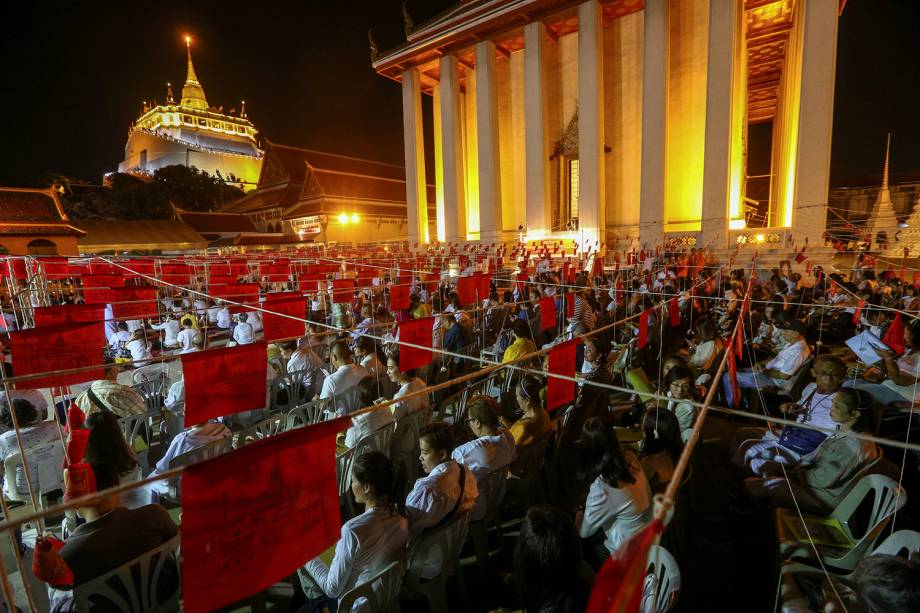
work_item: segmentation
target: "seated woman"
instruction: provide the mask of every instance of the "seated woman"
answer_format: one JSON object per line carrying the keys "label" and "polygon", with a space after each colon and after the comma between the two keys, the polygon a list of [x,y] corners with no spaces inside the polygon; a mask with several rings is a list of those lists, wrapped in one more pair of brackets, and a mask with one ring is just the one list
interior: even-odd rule
{"label": "seated woman", "polygon": [[593,587],[594,573],[584,559],[578,534],[569,516],[554,507],[548,506],[536,506],[529,509],[521,526],[514,553],[513,580],[523,600],[523,610],[529,612],[572,612],[585,610]]}
{"label": "seated woman", "polygon": [[[44,421],[32,403],[24,398],[14,398],[12,402],[12,409],[5,402],[0,413],[0,424],[9,429],[0,435],[0,462],[4,462],[12,455],[20,452],[14,426],[13,411],[18,424],[23,447],[27,456],[26,460],[30,465],[34,460],[30,451],[40,446],[57,442],[59,446],[61,438],[56,421]],[[4,494],[8,497],[12,494],[17,497],[23,495],[28,495],[29,489],[21,464],[17,467],[15,483],[3,482]],[[63,453],[63,445],[57,454],[47,460],[59,468]]]}
{"label": "seated woman", "polygon": [[920,320],[915,320],[909,325],[904,327],[904,340],[907,350],[898,359],[893,351],[876,350],[883,359],[879,369],[883,378],[880,383],[872,383],[862,379],[845,383],[845,387],[852,387],[869,393],[879,402],[885,404],[896,402],[911,402],[915,400],[918,386],[916,384],[920,375]]}
{"label": "seated woman", "polygon": [[722,340],[718,333],[716,322],[711,317],[703,317],[694,322],[696,337],[695,342],[691,344],[692,352],[689,357],[688,364],[695,378],[707,373],[713,365],[724,347]]}
{"label": "seated woman", "polygon": [[589,546],[589,563],[596,569],[630,537],[641,530],[652,518],[651,490],[639,461],[633,453],[621,451],[612,423],[608,419],[592,418],[585,423],[582,432],[581,446],[583,454],[582,477],[591,482],[583,510],[579,510],[576,516],[576,523],[582,538],[587,539],[602,531],[604,538]]}
{"label": "seated woman", "polygon": [[680,426],[681,439],[684,443],[688,440],[698,413],[698,407],[691,403],[694,399],[694,389],[693,374],[690,369],[682,366],[674,366],[664,379],[663,388],[669,398],[667,409],[675,414]]}
{"label": "seated woman", "polygon": [[[173,459],[178,456],[218,440],[230,437],[232,433],[225,424],[214,422],[208,422],[190,428],[179,433],[173,438],[165,454],[156,465],[155,469],[151,472],[151,476],[159,474],[168,470]],[[158,486],[162,485],[164,491],[167,485],[165,481],[158,481],[153,485]]]}
{"label": "seated woman", "polygon": [[[365,582],[389,564],[404,557],[409,532],[404,499],[406,486],[405,473],[381,452],[371,451],[356,458],[352,468],[351,486],[356,502],[365,506],[365,512],[347,521],[341,528],[341,538],[335,546],[335,555],[329,567],[318,557],[311,560],[297,572],[301,585],[309,598],[311,611],[322,611],[324,604],[334,611],[336,601],[356,586]],[[365,611],[370,609],[365,598],[359,598],[351,611]]]}
{"label": "seated woman", "polygon": [[512,325],[513,342],[504,352],[502,358],[502,363],[507,363],[512,362],[525,355],[535,352],[536,348],[531,335],[530,328],[527,322],[518,318]]}
{"label": "seated woman", "polygon": [[530,375],[525,375],[516,387],[516,401],[520,414],[516,420],[506,415],[502,417],[502,423],[509,431],[514,440],[520,454],[522,449],[540,440],[550,432],[552,426],[549,416],[544,408],[543,393],[544,389],[542,381],[537,377]]}
{"label": "seated woman", "polygon": [[477,438],[456,448],[450,457],[471,470],[476,478],[479,492],[476,505],[471,515],[472,520],[479,520],[485,515],[491,502],[500,502],[503,491],[495,492],[486,491],[487,476],[497,470],[502,469],[507,473],[507,468],[516,457],[516,449],[513,436],[506,430],[500,427],[499,408],[497,401],[492,397],[484,395],[475,395],[467,401],[467,422],[470,429]]}
{"label": "seated woman", "polygon": [[[454,447],[454,439],[451,426],[442,422],[432,422],[421,429],[419,439],[420,454],[419,459],[425,476],[419,478],[406,499],[409,521],[410,538],[416,538],[425,530],[442,526],[459,514],[471,511],[475,505],[478,494],[476,481],[471,471],[451,458]],[[439,552],[434,552],[430,558],[420,561],[422,578],[433,578],[441,571],[441,560]]]}
{"label": "seated woman", "polygon": [[[134,482],[143,479],[143,471],[133,447],[127,443],[117,417],[112,413],[104,411],[91,414],[86,418],[85,427],[90,430],[83,462],[105,464],[115,470],[119,483]],[[151,503],[150,491],[144,486],[127,491],[122,495],[121,502],[127,508],[134,509]],[[138,445],[144,445],[143,440],[138,437]]]}
{"label": "seated woman", "polygon": [[643,470],[648,480],[653,493],[663,493],[670,481],[674,470],[683,449],[683,442],[679,422],[672,412],[662,409],[652,408],[645,413],[642,420],[643,439],[640,444],[639,459]]}
{"label": "seated woman", "polygon": [[795,469],[785,469],[779,463],[771,470],[768,466],[761,467],[761,474],[767,474],[766,478],[749,478],[744,480],[744,490],[754,501],[770,503],[777,506],[792,508],[795,500],[803,509],[813,512],[827,512],[836,499],[850,483],[853,476],[868,463],[879,457],[879,451],[874,442],[856,438],[853,433],[870,433],[870,411],[861,409],[858,393],[851,389],[842,389],[835,395],[830,413],[831,419],[838,424],[838,431],[824,439],[814,451],[802,457]]}

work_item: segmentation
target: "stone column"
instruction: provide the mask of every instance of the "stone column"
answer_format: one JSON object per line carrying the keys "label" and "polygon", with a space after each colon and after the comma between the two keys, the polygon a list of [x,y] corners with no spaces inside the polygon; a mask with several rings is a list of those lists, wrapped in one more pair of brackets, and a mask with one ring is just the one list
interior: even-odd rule
{"label": "stone column", "polygon": [[436,213],[437,241],[446,241],[444,191],[443,155],[441,129],[440,83],[432,87],[433,109],[433,140],[435,168],[436,202]]}
{"label": "stone column", "polygon": [[423,122],[421,103],[421,84],[419,70],[409,69],[403,72],[402,89],[404,132],[405,164],[408,228],[408,240],[410,244],[429,242],[428,229],[427,200],[424,153]]}
{"label": "stone column", "polygon": [[746,118],[745,47],[743,37],[743,12],[738,0],[711,0],[709,19],[705,153],[704,158],[702,217],[702,245],[715,249],[728,247],[729,220],[735,220],[740,229],[743,222],[743,176],[742,141]]}
{"label": "stone column", "polygon": [[475,74],[477,135],[478,152],[480,241],[495,241],[500,237],[503,229],[501,183],[499,136],[499,125],[496,74],[496,50],[493,42],[486,40],[475,44],[476,64]]}
{"label": "stone column", "polygon": [[838,2],[834,0],[807,0],[797,7],[795,18],[800,20],[800,40],[801,82],[798,103],[797,154],[794,168],[795,176],[793,221],[794,239],[800,246],[808,236],[810,246],[824,246],[822,236],[826,228],[826,210],[829,194],[829,177],[833,115],[838,18]]}
{"label": "stone column", "polygon": [[664,230],[664,207],[666,183],[667,101],[669,27],[668,0],[645,0],[644,18],[642,141],[640,203],[640,244],[648,249],[663,244]]}
{"label": "stone column", "polygon": [[466,224],[464,171],[464,160],[462,144],[461,102],[460,98],[458,57],[451,55],[440,57],[440,106],[441,136],[444,185],[445,231],[447,241],[466,240]]}
{"label": "stone column", "polygon": [[578,59],[579,124],[578,128],[579,146],[579,176],[578,180],[579,196],[579,236],[582,243],[593,248],[595,241],[605,240],[606,218],[604,144],[603,27],[601,8],[597,0],[590,0],[578,6]]}
{"label": "stone column", "polygon": [[526,220],[528,230],[543,233],[549,232],[551,221],[551,192],[550,175],[548,167],[551,146],[548,134],[548,108],[546,74],[544,55],[546,43],[545,25],[540,21],[525,25],[524,72],[525,141],[525,186]]}

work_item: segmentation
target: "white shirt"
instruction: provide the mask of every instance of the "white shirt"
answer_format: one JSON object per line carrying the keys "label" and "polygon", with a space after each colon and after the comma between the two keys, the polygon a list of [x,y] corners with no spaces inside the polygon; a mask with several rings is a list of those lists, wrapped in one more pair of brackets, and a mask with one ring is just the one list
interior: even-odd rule
{"label": "white shirt", "polygon": [[471,470],[477,481],[477,488],[479,492],[476,503],[471,514],[471,520],[478,520],[484,517],[491,503],[500,503],[504,493],[504,481],[498,491],[494,492],[488,491],[486,478],[494,471],[500,469],[505,470],[517,457],[514,437],[506,430],[502,430],[496,435],[485,435],[461,445],[454,450],[451,457]]}
{"label": "white shirt", "polygon": [[[106,338],[109,338],[117,332],[117,324],[114,318],[113,309],[111,304],[106,304],[104,311],[104,317],[105,321],[104,324]],[[15,319],[12,319],[13,323],[15,324]],[[14,330],[14,327],[9,328]]]}
{"label": "white shirt", "polygon": [[[407,518],[386,509],[372,508],[349,520],[342,526],[340,539],[336,545],[334,558],[329,568],[319,557],[309,561],[304,568],[298,570],[298,574],[306,573],[314,579],[318,587],[329,597],[338,599],[356,586],[367,581],[391,562],[404,557],[408,536]],[[358,598],[351,611],[365,613],[372,610],[365,598]]]}
{"label": "white shirt", "polygon": [[352,418],[352,426],[347,429],[345,440],[345,445],[350,448],[355,446],[361,439],[377,431],[386,427],[391,427],[395,422],[390,404],[386,406],[376,407],[368,412],[357,415]]}
{"label": "white shirt", "polygon": [[361,392],[358,384],[361,379],[370,376],[367,370],[360,365],[352,364],[343,364],[333,373],[327,377],[323,383],[320,395],[321,399],[332,398],[336,414],[340,417],[357,410],[361,408]]}
{"label": "white shirt", "polygon": [[248,318],[247,322],[252,326],[253,332],[260,332],[263,328],[261,313],[257,311],[252,311],[248,313]]}
{"label": "white shirt", "polygon": [[181,325],[176,319],[170,319],[166,321],[158,324],[151,324],[151,328],[155,330],[164,330],[165,336],[163,344],[169,346],[174,346],[178,344],[177,336],[181,330]]}
{"label": "white shirt", "polygon": [[170,385],[164,404],[165,408],[175,412],[179,412],[184,410],[184,403],[185,399],[184,388],[184,380],[180,380]]}
{"label": "white shirt", "polygon": [[126,320],[126,324],[128,328],[128,331],[132,333],[136,330],[144,328],[143,321],[136,319]]}
{"label": "white shirt", "polygon": [[223,307],[217,312],[217,326],[222,329],[226,329],[230,328],[231,322],[231,318],[229,308]]}
{"label": "white shirt", "polygon": [[372,352],[367,354],[361,358],[360,365],[366,369],[375,379],[385,375],[386,373],[386,369],[380,361],[375,353]]}
{"label": "white shirt", "polygon": [[[40,390],[32,389],[19,389],[15,390],[10,390],[10,400],[24,399],[31,403],[36,410],[40,420],[44,420],[49,416],[48,409],[48,403],[44,395]],[[7,400],[7,392],[0,386],[0,406],[6,404]]]}
{"label": "white shirt", "polygon": [[144,340],[140,339],[135,339],[130,341],[126,344],[126,348],[130,351],[132,360],[136,362],[148,359],[151,357],[148,346]]}
{"label": "white shirt", "polygon": [[825,394],[817,392],[817,384],[813,382],[804,387],[798,404],[806,410],[798,414],[796,418],[799,423],[806,423],[832,430],[836,430],[840,425],[831,419],[830,415],[830,411],[836,392]]}
{"label": "white shirt", "polygon": [[233,338],[239,345],[250,344],[253,342],[253,327],[247,322],[239,322],[234,329],[233,334]]}
{"label": "white shirt", "polygon": [[[461,495],[459,480],[460,470],[466,471],[465,481],[462,493],[462,500],[457,510],[457,514],[468,512],[474,507],[478,493],[475,477],[470,470],[454,461],[446,461],[437,466],[426,476],[420,477],[407,497],[406,504],[409,517],[410,538],[415,538],[425,529],[435,526],[452,511]],[[435,548],[427,559],[418,561],[421,565],[421,577],[427,579],[435,577],[440,573],[442,562],[442,553]]]}
{"label": "white shirt", "polygon": [[[624,484],[619,488],[611,487],[599,476],[591,483],[585,504],[585,510],[579,535],[583,538],[590,537],[600,529],[604,531],[606,536],[604,545],[612,554],[630,537],[640,531],[652,518],[651,492],[647,479],[642,469],[631,472],[637,481],[631,484]],[[626,459],[638,465],[638,463],[630,453]]]}
{"label": "white shirt", "polygon": [[178,334],[177,339],[177,343],[180,349],[180,353],[186,353],[193,352],[197,350],[195,343],[199,336],[198,332],[192,328],[183,328]]}
{"label": "white shirt", "polygon": [[[159,474],[168,470],[173,459],[178,456],[218,440],[231,436],[231,431],[223,424],[209,422],[179,433],[170,443],[169,447],[152,472],[151,476]],[[166,481],[159,482],[166,485]]]}
{"label": "white shirt", "polygon": [[132,336],[129,331],[122,330],[112,334],[109,338],[109,343],[110,347],[115,348],[121,343],[126,343],[130,340]]}
{"label": "white shirt", "polygon": [[221,310],[221,308],[217,306],[213,306],[207,309],[208,322],[215,324],[218,322],[219,313]]}
{"label": "white shirt", "polygon": [[788,344],[772,359],[765,364],[766,368],[780,371],[784,374],[791,376],[796,373],[810,355],[810,349],[804,339],[799,339],[798,341]]}

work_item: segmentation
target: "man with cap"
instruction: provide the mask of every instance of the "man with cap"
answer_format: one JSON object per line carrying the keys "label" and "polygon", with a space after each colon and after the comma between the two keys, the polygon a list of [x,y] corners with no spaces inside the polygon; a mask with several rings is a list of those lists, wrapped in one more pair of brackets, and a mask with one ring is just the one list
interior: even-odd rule
{"label": "man with cap", "polygon": [[[794,319],[782,327],[781,333],[785,344],[775,357],[767,361],[755,363],[753,368],[739,369],[737,373],[737,384],[740,389],[767,388],[785,388],[791,379],[799,370],[809,357],[811,351],[804,338],[807,330],[805,324],[798,320]],[[734,392],[730,376],[726,372],[723,376],[723,387],[727,401],[730,406],[734,405]]]}

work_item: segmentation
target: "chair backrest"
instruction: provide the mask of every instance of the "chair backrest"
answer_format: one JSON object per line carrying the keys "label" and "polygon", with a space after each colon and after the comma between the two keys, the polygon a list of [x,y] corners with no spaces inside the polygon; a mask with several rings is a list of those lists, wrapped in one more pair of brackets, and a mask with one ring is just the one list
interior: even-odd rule
{"label": "chair backrest", "polygon": [[174,457],[170,462],[169,467],[174,468],[187,465],[206,460],[231,450],[232,446],[232,442],[231,437],[226,437],[211,442]]}
{"label": "chair backrest", "polygon": [[267,437],[277,435],[285,429],[286,421],[286,416],[282,415],[273,415],[250,426],[239,431],[234,438],[234,447],[239,448]]}
{"label": "chair backrest", "polygon": [[344,452],[336,456],[336,462],[338,486],[338,492],[340,497],[349,495],[352,468],[357,448],[357,446],[348,449]]}
{"label": "chair backrest", "polygon": [[477,480],[479,493],[478,491],[479,496],[485,496],[487,504],[486,511],[486,517],[492,516],[498,512],[503,501],[505,492],[509,466],[507,465],[494,470],[480,480]]}
{"label": "chair backrest", "polygon": [[385,612],[397,600],[404,573],[404,564],[402,560],[396,560],[386,566],[365,582],[357,585],[344,595],[338,603],[338,610],[347,613],[353,610],[355,602],[360,598],[366,598],[366,609],[375,612]]}
{"label": "chair backrest", "polygon": [[523,448],[523,452],[519,450],[517,459],[512,465],[512,472],[521,479],[528,480],[535,479],[543,465],[547,445],[553,435],[553,431],[551,430],[542,437],[542,438]]}
{"label": "chair backrest", "polygon": [[664,613],[674,607],[679,595],[681,586],[681,574],[675,558],[663,546],[652,544],[649,550],[647,559],[648,569],[647,575],[654,575],[654,583],[653,587],[657,592],[654,609],[655,613]]}
{"label": "chair backrest", "polygon": [[785,392],[794,399],[799,398],[803,389],[812,380],[811,371],[811,367],[813,362],[813,358],[807,358],[804,362],[792,377],[786,383],[784,387]]}
{"label": "chair backrest", "polygon": [[169,363],[166,362],[143,365],[132,372],[132,380],[133,384],[139,384],[150,381],[161,381],[162,389],[166,389],[169,376]]}
{"label": "chair backrest", "polygon": [[[57,490],[64,490],[64,482],[62,466],[64,456],[64,452],[62,444],[58,441],[26,449],[28,460],[29,474],[34,492],[37,496]],[[18,451],[11,454],[3,461],[4,477],[6,485],[5,489],[11,499],[18,501],[29,501],[29,492],[24,479],[18,480],[17,473],[22,473],[22,455]],[[19,481],[23,483],[23,487],[19,487]]]}
{"label": "chair backrest", "polygon": [[325,400],[317,400],[309,402],[294,407],[286,414],[285,418],[286,422],[284,427],[285,431],[294,428],[302,426],[315,424],[323,420],[324,412],[329,403]]}
{"label": "chair backrest", "polygon": [[145,403],[148,412],[160,411],[163,406],[166,378],[155,378],[132,385],[132,388],[141,396]]}
{"label": "chair backrest", "polygon": [[910,559],[914,553],[920,549],[920,532],[909,530],[900,530],[888,536],[872,553],[875,554],[896,555]]}
{"label": "chair backrest", "polygon": [[[906,492],[892,479],[884,475],[868,474],[863,477],[844,498],[832,512],[831,517],[839,521],[848,528],[858,546],[865,548],[872,546],[892,514],[906,504]],[[866,510],[865,519],[858,512],[861,508]],[[868,502],[870,495],[872,500]]]}
{"label": "chair backrest", "polygon": [[141,427],[145,424],[148,417],[147,413],[142,415],[131,415],[117,419],[124,437],[129,446],[133,446],[133,442],[138,434]]}
{"label": "chair backrest", "polygon": [[[181,592],[181,583],[178,572],[177,554],[181,538],[177,536],[162,545],[98,577],[75,588],[72,594],[78,613],[89,613],[97,605],[108,604],[107,609],[112,608],[127,613],[138,613],[178,611]],[[175,584],[161,601],[159,595],[161,580],[168,579],[171,572]]]}
{"label": "chair backrest", "polygon": [[407,577],[418,582],[421,565],[412,564],[414,559],[424,560],[430,559],[430,552],[439,551],[442,559],[442,566],[439,576],[446,580],[459,572],[460,551],[466,538],[470,516],[470,512],[458,513],[458,515],[440,527],[424,531],[411,543],[409,548]]}

